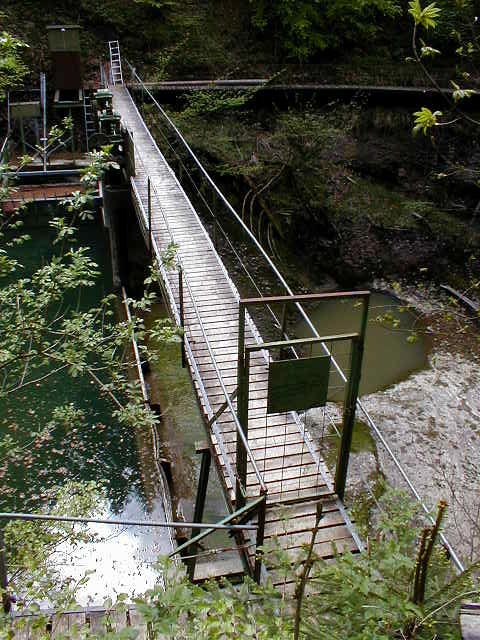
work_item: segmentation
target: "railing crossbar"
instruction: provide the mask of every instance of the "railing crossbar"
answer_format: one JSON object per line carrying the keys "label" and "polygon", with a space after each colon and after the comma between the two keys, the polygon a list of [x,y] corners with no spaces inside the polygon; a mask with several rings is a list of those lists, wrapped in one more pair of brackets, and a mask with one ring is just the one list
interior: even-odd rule
{"label": "railing crossbar", "polygon": [[163,522],[157,521],[144,521],[81,517],[67,516],[58,516],[38,514],[16,513],[0,512],[0,520],[46,521],[47,522],[60,522],[90,524],[104,524],[116,526],[136,526],[166,528],[201,528],[209,531],[220,530],[231,530],[235,531],[250,530],[257,530],[257,525],[238,524],[232,525],[227,522],[222,521],[219,523],[200,523],[168,521]]}
{"label": "railing crossbar", "polygon": [[[253,511],[259,507],[266,499],[264,495],[261,496],[234,512],[225,517],[218,525],[218,527],[223,526],[232,528],[236,527],[245,530],[258,529],[258,525],[229,525],[230,521],[238,519],[240,521]],[[198,543],[214,531],[213,527],[209,528],[207,524],[204,528],[209,529],[200,533],[179,546],[168,555],[172,557],[186,549]]]}

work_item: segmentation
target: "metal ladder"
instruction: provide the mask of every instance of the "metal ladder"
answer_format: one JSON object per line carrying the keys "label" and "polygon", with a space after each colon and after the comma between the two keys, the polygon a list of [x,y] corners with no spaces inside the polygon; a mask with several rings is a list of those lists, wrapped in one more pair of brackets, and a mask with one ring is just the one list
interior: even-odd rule
{"label": "metal ladder", "polygon": [[121,60],[120,47],[118,41],[109,41],[110,63],[110,67],[111,79],[113,86],[118,84],[123,85],[123,77]]}
{"label": "metal ladder", "polygon": [[83,99],[84,117],[85,131],[86,139],[86,143],[87,153],[89,150],[89,138],[92,134],[96,132],[96,128],[93,113],[92,107],[91,96],[84,91]]}

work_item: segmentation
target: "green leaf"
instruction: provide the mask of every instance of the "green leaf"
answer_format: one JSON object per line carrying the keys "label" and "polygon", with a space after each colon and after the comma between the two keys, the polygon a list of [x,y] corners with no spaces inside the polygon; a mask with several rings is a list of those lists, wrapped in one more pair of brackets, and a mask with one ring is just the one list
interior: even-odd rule
{"label": "green leaf", "polygon": [[437,49],[434,48],[427,45],[421,41],[422,46],[420,51],[420,55],[422,58],[425,57],[433,57],[440,54],[441,52]]}
{"label": "green leaf", "polygon": [[423,106],[420,111],[414,112],[414,121],[415,125],[413,128],[413,134],[415,135],[421,130],[425,136],[429,129],[433,127],[438,125],[438,117],[443,115],[441,111],[437,111],[433,112],[429,109]]}
{"label": "green leaf", "polygon": [[416,26],[422,26],[426,29],[436,27],[436,19],[441,12],[440,8],[436,6],[436,2],[431,3],[422,9],[420,4],[420,0],[411,0],[408,11],[413,17]]}
{"label": "green leaf", "polygon": [[477,91],[473,89],[461,89],[459,85],[452,80],[450,80],[454,90],[452,96],[455,102],[457,102],[465,98],[468,98],[477,93]]}

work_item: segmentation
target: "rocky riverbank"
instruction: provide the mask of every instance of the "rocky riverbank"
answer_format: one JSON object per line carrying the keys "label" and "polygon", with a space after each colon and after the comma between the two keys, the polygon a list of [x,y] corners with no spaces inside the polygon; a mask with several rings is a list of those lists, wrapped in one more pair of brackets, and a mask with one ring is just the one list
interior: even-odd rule
{"label": "rocky riverbank", "polygon": [[[425,332],[429,341],[428,367],[411,375],[406,379],[384,390],[364,396],[362,402],[427,506],[434,512],[440,499],[447,500],[448,510],[444,530],[451,544],[466,566],[478,558],[480,551],[480,500],[477,487],[480,468],[480,344],[478,327],[473,318],[454,305],[432,285],[421,288],[405,285],[395,290],[417,315],[417,331]],[[391,457],[381,443],[376,440],[376,448],[366,447],[354,456],[351,478],[355,484],[353,492],[361,492],[366,477],[373,489],[377,480],[382,477],[392,486],[406,490],[407,486]],[[376,281],[373,285],[384,290],[389,290],[388,282]]]}

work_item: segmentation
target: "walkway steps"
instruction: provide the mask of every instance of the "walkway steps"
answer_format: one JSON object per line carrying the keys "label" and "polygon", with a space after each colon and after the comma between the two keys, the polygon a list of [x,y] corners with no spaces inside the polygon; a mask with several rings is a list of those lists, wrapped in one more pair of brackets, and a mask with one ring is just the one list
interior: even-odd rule
{"label": "walkway steps", "polygon": [[[141,226],[147,239],[148,176],[151,182],[152,234],[160,251],[164,251],[172,240],[177,245],[184,276],[185,332],[193,357],[189,364],[197,393],[207,421],[225,402],[222,383],[230,394],[236,389],[236,380],[239,295],[198,216],[150,134],[126,87],[116,85],[113,89],[114,107],[121,115],[124,126],[132,133],[135,149],[136,175],[133,180],[134,201]],[[308,434],[304,436],[298,416],[292,413],[266,415],[266,398],[268,366],[262,353],[252,354],[250,383],[249,444],[268,490],[267,523],[279,523],[284,506],[301,530],[293,532],[276,527],[270,537],[275,537],[282,547],[296,553],[305,540],[315,508],[312,502],[311,511],[305,512],[305,501],[325,499],[336,514],[332,520],[327,520],[316,548],[322,557],[331,557],[334,553],[333,541],[340,549],[358,550],[352,526],[338,498],[332,494],[332,483],[323,461],[318,458],[318,450]],[[208,436],[230,508],[234,508],[236,430],[232,416],[227,409],[209,430]],[[259,496],[259,483],[249,463],[247,479],[247,496]],[[175,305],[179,306],[179,286],[177,271],[166,274]],[[259,336],[255,326],[251,322],[246,331],[246,344],[254,345]],[[196,369],[202,380],[196,378]]]}
{"label": "walkway steps", "polygon": [[[108,637],[109,633],[129,630],[136,635],[136,640],[144,640],[148,639],[147,626],[142,617],[132,604],[120,610],[109,610],[98,607],[81,608],[59,614],[53,612],[42,612],[46,621],[44,626],[39,623],[37,611],[31,615],[19,613],[12,614],[12,631],[14,640],[43,640],[47,638],[51,640],[68,638],[101,637]],[[162,636],[156,636],[161,640]]]}

